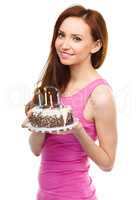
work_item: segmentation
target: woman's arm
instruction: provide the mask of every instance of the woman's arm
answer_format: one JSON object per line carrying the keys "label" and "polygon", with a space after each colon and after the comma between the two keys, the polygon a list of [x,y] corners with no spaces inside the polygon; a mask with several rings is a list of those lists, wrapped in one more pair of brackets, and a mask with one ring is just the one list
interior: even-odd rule
{"label": "woman's arm", "polygon": [[29,138],[29,142],[31,149],[34,154],[34,155],[39,156],[41,151],[46,138],[46,133],[44,134],[45,133],[40,133],[32,132]]}
{"label": "woman's arm", "polygon": [[99,142],[98,146],[88,135],[80,123],[75,128],[74,134],[81,144],[83,148],[88,155],[102,170],[109,171],[113,168],[113,163],[114,165],[116,151],[117,141],[117,137],[116,116],[116,111],[114,99],[111,92],[108,87],[103,86],[96,88],[90,100],[90,102],[93,108],[93,114]]}
{"label": "woman's arm", "polygon": [[[32,132],[29,138],[29,142],[30,146],[31,149],[34,154],[34,155],[39,156],[41,151],[46,138],[46,134],[42,133],[40,133]],[[31,109],[36,105],[32,102],[34,101],[30,101],[26,106],[25,108],[25,112],[28,118],[29,115],[31,115],[32,111]]]}

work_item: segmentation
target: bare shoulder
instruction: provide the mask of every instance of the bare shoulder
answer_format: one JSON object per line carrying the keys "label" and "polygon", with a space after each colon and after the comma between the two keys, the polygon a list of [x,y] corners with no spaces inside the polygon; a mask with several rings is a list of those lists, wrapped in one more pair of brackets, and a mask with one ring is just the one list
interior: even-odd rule
{"label": "bare shoulder", "polygon": [[100,85],[96,87],[92,94],[90,98],[91,103],[94,108],[104,108],[110,106],[114,106],[115,104],[114,96],[111,88],[107,85]]}
{"label": "bare shoulder", "polygon": [[90,98],[90,103],[92,107],[92,111],[93,117],[95,121],[95,122],[102,119],[104,120],[104,119],[108,122],[111,118],[111,121],[114,121],[116,118],[117,113],[116,112],[116,105],[112,89],[107,85],[100,85],[96,87],[92,94]]}

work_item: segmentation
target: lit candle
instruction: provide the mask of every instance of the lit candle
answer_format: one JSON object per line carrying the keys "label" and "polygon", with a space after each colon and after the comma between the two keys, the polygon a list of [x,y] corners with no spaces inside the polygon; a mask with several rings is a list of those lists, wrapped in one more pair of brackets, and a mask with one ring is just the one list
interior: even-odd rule
{"label": "lit candle", "polygon": [[42,106],[41,95],[40,89],[38,89],[38,94],[39,106],[41,107]]}
{"label": "lit candle", "polygon": [[47,89],[48,88],[44,87],[45,97],[45,106],[47,106]]}
{"label": "lit candle", "polygon": [[53,103],[52,94],[49,92],[50,101],[51,107],[52,109],[53,107]]}
{"label": "lit candle", "polygon": [[57,104],[60,105],[60,96],[58,91],[57,94]]}

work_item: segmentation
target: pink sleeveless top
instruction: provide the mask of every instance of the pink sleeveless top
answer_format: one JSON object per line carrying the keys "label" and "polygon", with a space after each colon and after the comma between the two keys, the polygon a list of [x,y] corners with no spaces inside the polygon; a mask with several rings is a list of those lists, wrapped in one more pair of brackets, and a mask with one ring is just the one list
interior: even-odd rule
{"label": "pink sleeveless top", "polygon": [[[90,167],[89,158],[83,149],[79,142],[72,133],[71,134],[59,135],[47,134],[46,140],[42,150],[41,157],[41,164],[39,172],[39,190],[37,196],[37,200],[96,200],[95,188],[93,185],[92,180],[88,173]],[[61,103],[65,105],[70,105],[73,110],[74,116],[78,118],[82,124],[86,132],[94,141],[97,139],[97,135],[95,125],[95,123],[89,121],[84,117],[83,112],[88,98],[96,87],[101,84],[108,84],[106,80],[102,79],[96,79],[88,84],[87,86],[81,89],[77,92],[71,96],[61,96]]]}

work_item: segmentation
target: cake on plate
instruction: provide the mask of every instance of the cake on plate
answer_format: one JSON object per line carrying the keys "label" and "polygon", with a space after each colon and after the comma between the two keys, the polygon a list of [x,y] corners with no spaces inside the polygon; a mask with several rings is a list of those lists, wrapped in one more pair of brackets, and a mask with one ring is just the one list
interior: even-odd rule
{"label": "cake on plate", "polygon": [[30,117],[29,115],[28,117],[29,121],[30,121],[32,126],[37,127],[47,127],[45,128],[59,127],[69,125],[73,123],[72,111],[70,107],[71,106],[67,106],[55,108],[40,108],[39,106],[35,106],[31,111]]}
{"label": "cake on plate", "polygon": [[40,127],[51,128],[60,127],[64,127],[73,123],[74,122],[73,117],[72,109],[69,105],[67,106],[60,104],[60,98],[59,93],[57,88],[53,87],[49,86],[51,87],[45,87],[44,89],[44,93],[39,90],[41,89],[37,89],[35,95],[37,95],[38,103],[38,105],[37,105],[31,109],[31,112],[29,112],[28,117],[27,115],[29,121],[33,127],[42,128]]}

